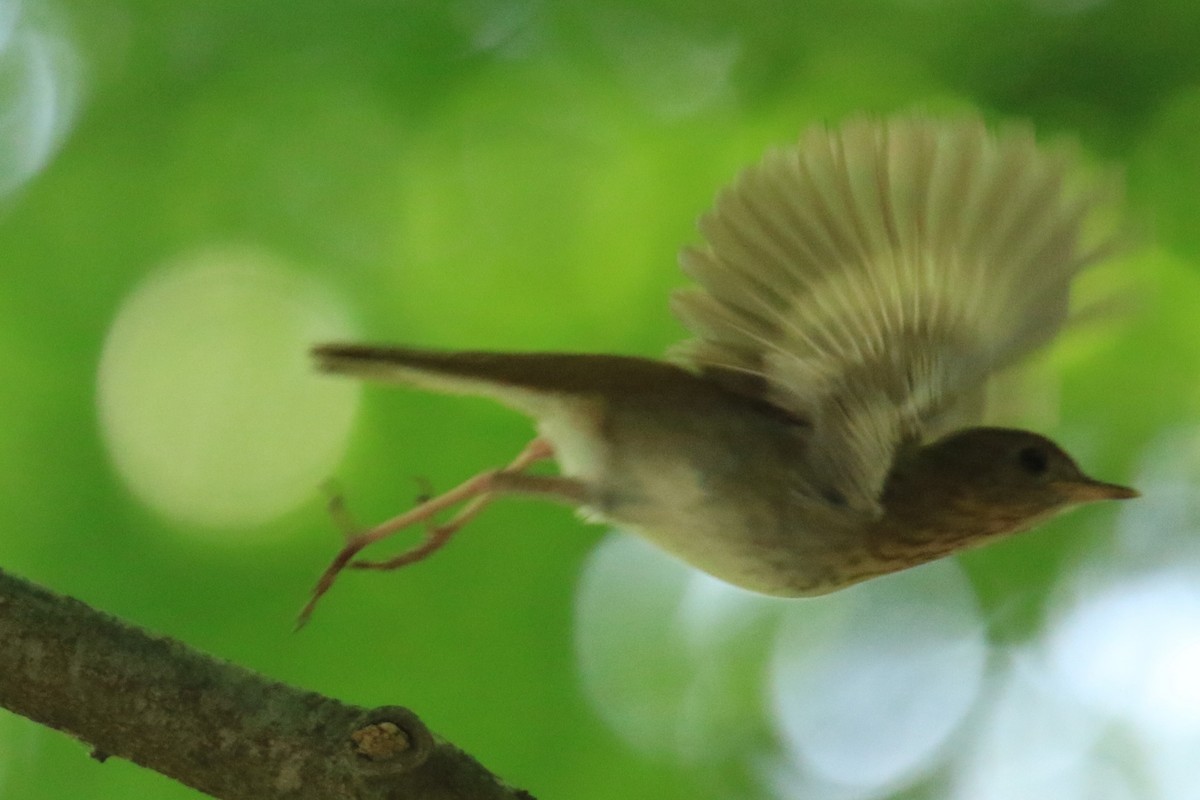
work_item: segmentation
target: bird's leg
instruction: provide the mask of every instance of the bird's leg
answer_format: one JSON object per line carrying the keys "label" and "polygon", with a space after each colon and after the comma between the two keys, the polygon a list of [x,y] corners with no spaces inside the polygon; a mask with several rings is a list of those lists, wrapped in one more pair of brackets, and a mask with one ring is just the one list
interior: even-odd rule
{"label": "bird's leg", "polygon": [[[296,628],[304,625],[318,601],[331,587],[339,574],[362,549],[412,525],[427,522],[427,536],[421,543],[396,557],[383,562],[354,563],[356,567],[379,569],[394,569],[422,560],[443,546],[455,532],[481,512],[492,499],[501,494],[532,494],[575,504],[584,503],[587,494],[582,483],[573,479],[555,476],[534,476],[521,473],[530,466],[553,456],[553,447],[545,440],[537,437],[505,468],[485,472],[470,479],[454,489],[424,502],[409,511],[367,530],[349,535],[345,544],[318,580],[307,603],[298,616]],[[429,523],[438,512],[468,500],[472,501],[457,516],[442,526]],[[353,524],[343,505],[336,499],[330,504],[331,512],[341,525]]]}
{"label": "bird's leg", "polygon": [[583,503],[586,497],[582,482],[557,476],[536,476],[510,472],[508,468],[485,472],[458,488],[470,488],[470,496],[475,498],[452,519],[441,525],[429,524],[426,538],[421,543],[394,557],[381,561],[352,560],[346,566],[356,569],[393,570],[419,562],[445,545],[452,536],[480,513],[497,497],[503,494],[523,494],[543,497],[578,505]]}
{"label": "bird's leg", "polygon": [[470,488],[468,492],[452,501],[449,505],[470,498],[469,503],[454,517],[442,525],[428,524],[426,539],[414,547],[392,558],[381,561],[351,561],[348,566],[358,569],[387,570],[397,569],[420,561],[445,545],[451,536],[477,516],[499,495],[505,493],[519,493],[541,495],[577,503],[583,500],[582,495],[575,497],[574,481],[556,477],[529,476],[520,474],[531,465],[554,456],[552,446],[542,438],[536,438],[514,460],[504,468],[479,475],[447,494]]}

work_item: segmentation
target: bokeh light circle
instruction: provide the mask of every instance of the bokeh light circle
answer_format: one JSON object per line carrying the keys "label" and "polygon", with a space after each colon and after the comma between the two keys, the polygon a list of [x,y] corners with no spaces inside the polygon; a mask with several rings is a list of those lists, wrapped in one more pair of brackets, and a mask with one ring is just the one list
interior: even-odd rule
{"label": "bokeh light circle", "polygon": [[1158,571],[1097,587],[1077,597],[1075,603],[1053,622],[1047,640],[1049,660],[1063,689],[1091,709],[1133,723],[1159,734],[1200,734],[1200,602],[1200,586],[1194,565]]}
{"label": "bokeh light circle", "polygon": [[80,68],[78,56],[69,42],[49,26],[36,24],[30,19],[31,13],[15,0],[0,0],[0,196],[18,188],[44,167],[57,150],[75,117],[79,100]]}
{"label": "bokeh light circle", "polygon": [[198,252],[156,272],[126,298],[107,335],[99,367],[97,404],[104,440],[121,476],[137,497],[168,517],[217,530],[266,522],[307,499],[322,480],[328,478],[344,450],[357,405],[356,384],[314,375],[306,352],[314,342],[347,337],[352,331],[345,314],[320,287],[284,266],[277,258],[251,248]]}
{"label": "bokeh light circle", "polygon": [[711,766],[746,748],[761,723],[760,685],[761,666],[783,601],[752,594],[698,572],[634,535],[612,534],[595,549],[585,566],[576,601],[576,650],[585,694],[608,725],[631,746],[652,756]]}
{"label": "bokeh light circle", "polygon": [[661,757],[677,755],[676,743],[687,724],[680,719],[690,685],[688,659],[674,624],[677,606],[685,591],[689,570],[642,541],[618,534],[606,538],[592,553],[585,568],[576,599],[576,646],[583,689],[603,718],[627,743],[643,752]]}
{"label": "bokeh light circle", "polygon": [[1044,659],[1036,647],[1011,652],[998,666],[970,732],[970,744],[961,749],[948,798],[959,800],[1129,800],[1138,797],[1114,760],[1098,758],[1106,723],[1102,717],[1083,708],[1048,674]]}
{"label": "bokeh light circle", "polygon": [[576,646],[585,691],[595,708],[616,733],[641,752],[709,769],[741,761],[759,784],[783,798],[823,797],[837,800],[872,797],[908,784],[933,768],[980,696],[989,650],[979,604],[958,562],[945,560],[817,598],[781,600],[752,594],[693,570],[635,536],[611,536],[596,549],[586,565],[577,600]]}
{"label": "bokeh light circle", "polygon": [[777,725],[788,749],[804,770],[823,782],[872,794],[900,785],[929,766],[977,700],[987,661],[988,648],[978,603],[957,561],[943,560],[795,605],[786,615],[770,667],[769,692]]}

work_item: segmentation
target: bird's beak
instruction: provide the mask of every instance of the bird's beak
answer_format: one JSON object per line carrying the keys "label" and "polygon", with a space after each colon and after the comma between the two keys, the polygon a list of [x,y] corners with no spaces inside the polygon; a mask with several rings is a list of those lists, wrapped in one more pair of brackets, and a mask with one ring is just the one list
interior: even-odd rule
{"label": "bird's beak", "polygon": [[1112,500],[1131,499],[1140,497],[1140,492],[1132,488],[1084,477],[1082,480],[1057,482],[1057,487],[1069,498],[1070,502],[1081,503],[1105,500]]}

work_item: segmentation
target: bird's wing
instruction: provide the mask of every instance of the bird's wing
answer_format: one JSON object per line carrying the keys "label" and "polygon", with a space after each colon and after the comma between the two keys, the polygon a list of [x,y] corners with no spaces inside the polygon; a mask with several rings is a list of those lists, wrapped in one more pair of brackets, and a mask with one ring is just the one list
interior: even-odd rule
{"label": "bird's wing", "polygon": [[993,136],[979,120],[938,121],[910,116],[887,121],[856,120],[838,130],[812,129],[795,145],[774,150],[722,192],[699,225],[705,243],[682,251],[681,266],[698,284],[673,296],[673,309],[694,336],[675,351],[684,361],[733,386],[755,385],[769,401],[813,422],[814,433],[806,453],[812,472],[829,485],[810,487],[825,496],[843,498],[848,506],[873,513],[897,448],[979,419],[986,377],[1051,339],[1065,321],[1070,283],[1080,270],[1106,252],[1112,239],[1091,230],[1115,183],[1080,181],[1071,147],[1040,147],[1027,127],[1009,128]]}

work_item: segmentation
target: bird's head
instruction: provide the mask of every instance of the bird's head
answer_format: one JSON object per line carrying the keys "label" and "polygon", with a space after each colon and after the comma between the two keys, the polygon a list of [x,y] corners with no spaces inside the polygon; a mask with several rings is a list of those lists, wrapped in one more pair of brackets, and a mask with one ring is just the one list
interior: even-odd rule
{"label": "bird's head", "polygon": [[1088,477],[1062,448],[1043,436],[1022,430],[981,427],[962,430],[899,457],[885,488],[883,501],[887,517],[920,540],[937,541],[953,550],[969,547],[1000,535],[1020,531],[1072,506],[1100,500],[1137,498],[1137,490]]}

